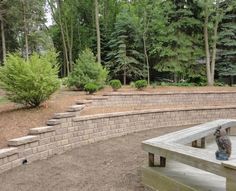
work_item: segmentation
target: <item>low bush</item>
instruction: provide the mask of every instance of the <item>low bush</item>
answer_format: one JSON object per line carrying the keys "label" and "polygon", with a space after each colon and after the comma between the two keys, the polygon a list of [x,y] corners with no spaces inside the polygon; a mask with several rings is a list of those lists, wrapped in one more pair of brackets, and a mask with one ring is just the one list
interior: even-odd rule
{"label": "low bush", "polygon": [[121,80],[111,80],[110,83],[111,88],[112,86],[113,91],[116,91],[122,87],[122,85],[120,81]]}
{"label": "low bush", "polygon": [[95,57],[90,49],[85,49],[79,56],[75,63],[74,69],[69,76],[67,81],[67,85],[70,87],[75,87],[79,90],[83,90],[85,85],[90,82],[96,83],[100,88],[104,86],[107,77],[108,71],[104,68],[103,68],[101,64],[96,62],[96,58]]}
{"label": "low bush", "polygon": [[49,98],[51,94],[55,92],[60,86],[60,82],[58,78],[58,74],[57,59],[56,61],[57,54],[53,52],[50,52],[44,55],[40,55],[35,53],[30,57],[28,61],[16,54],[10,54],[8,55],[4,66],[0,68],[0,84],[1,88],[5,90],[7,99],[16,103],[22,104],[26,106],[35,107],[39,106],[43,102]]}
{"label": "low bush", "polygon": [[135,82],[130,82],[130,84],[129,84],[131,88],[135,88]]}
{"label": "low bush", "polygon": [[90,94],[92,94],[96,92],[97,90],[98,92],[98,85],[94,83],[88,83],[84,86],[84,90]]}
{"label": "low bush", "polygon": [[135,87],[139,90],[141,90],[147,87],[148,84],[146,80],[139,80],[135,82]]}
{"label": "low bush", "polygon": [[189,87],[197,85],[195,83],[183,82],[176,82],[178,83],[170,82],[172,83],[168,82],[161,82],[160,85],[163,86],[180,86],[178,87],[186,86],[184,87],[188,86]]}

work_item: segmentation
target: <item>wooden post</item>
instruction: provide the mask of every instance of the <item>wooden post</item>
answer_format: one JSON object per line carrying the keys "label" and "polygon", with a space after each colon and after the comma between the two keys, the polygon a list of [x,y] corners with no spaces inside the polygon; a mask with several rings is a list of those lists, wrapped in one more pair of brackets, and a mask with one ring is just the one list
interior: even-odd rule
{"label": "wooden post", "polygon": [[198,148],[197,147],[197,140],[196,140],[192,142],[192,147]]}
{"label": "wooden post", "polygon": [[235,191],[236,189],[236,181],[234,180],[232,180],[228,178],[226,178],[226,191]]}
{"label": "wooden post", "polygon": [[148,153],[149,167],[154,167],[154,154],[152,153]]}
{"label": "wooden post", "polygon": [[201,143],[200,147],[202,148],[206,148],[206,141],[204,136],[202,139],[201,137]]}
{"label": "wooden post", "polygon": [[166,158],[162,157],[160,157],[160,167],[165,167],[166,165]]}
{"label": "wooden post", "polygon": [[230,128],[226,128],[226,133],[229,137],[230,133],[230,129],[232,128],[228,127]]}

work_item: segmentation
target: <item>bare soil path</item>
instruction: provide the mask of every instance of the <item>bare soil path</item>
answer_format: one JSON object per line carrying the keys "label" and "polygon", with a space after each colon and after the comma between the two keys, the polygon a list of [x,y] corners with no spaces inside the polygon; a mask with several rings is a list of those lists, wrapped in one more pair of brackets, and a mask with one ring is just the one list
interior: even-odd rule
{"label": "bare soil path", "polygon": [[60,155],[55,156],[43,161],[38,161],[31,164],[27,164],[4,173],[0,175],[0,190],[3,191],[150,191],[141,184],[141,166],[147,163],[147,154],[141,148],[141,141],[170,132],[182,129],[184,127],[173,127],[167,129],[167,128],[145,131],[103,141],[78,148]]}

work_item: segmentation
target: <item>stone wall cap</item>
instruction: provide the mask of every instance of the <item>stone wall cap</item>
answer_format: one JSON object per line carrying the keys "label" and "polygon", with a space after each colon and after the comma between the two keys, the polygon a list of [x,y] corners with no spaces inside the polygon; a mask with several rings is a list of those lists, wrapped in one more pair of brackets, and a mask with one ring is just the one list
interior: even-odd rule
{"label": "stone wall cap", "polygon": [[72,105],[74,106],[70,106],[67,110],[69,112],[81,111],[81,110],[85,108],[85,105]]}
{"label": "stone wall cap", "polygon": [[106,113],[90,115],[86,115],[77,117],[73,119],[74,122],[78,121],[91,120],[101,118],[117,117],[121,116],[136,115],[140,114],[157,113],[168,112],[185,111],[190,111],[203,110],[207,110],[224,109],[236,109],[236,105],[232,106],[209,106],[190,108],[185,107],[175,108],[154,109],[150,109],[135,111],[128,111],[120,112]]}
{"label": "stone wall cap", "polygon": [[0,149],[0,158],[4,158],[8,156],[10,156],[14,154],[17,154],[18,153],[18,149],[15,147],[8,147],[10,148],[6,148]]}
{"label": "stone wall cap", "polygon": [[49,120],[48,120],[46,124],[50,126],[61,124],[61,121],[58,119],[51,119]]}
{"label": "stone wall cap", "polygon": [[88,104],[92,103],[92,100],[77,100],[76,103],[78,105]]}
{"label": "stone wall cap", "polygon": [[192,94],[227,94],[236,93],[236,91],[194,91],[196,92],[192,91],[192,92],[183,91],[181,92],[156,92],[158,93],[150,92],[129,92],[131,93],[123,92],[112,92],[103,94],[103,96],[143,96],[148,95],[146,96],[161,95],[173,95],[177,94],[175,95],[184,94],[182,95],[187,94],[187,95]]}
{"label": "stone wall cap", "polygon": [[101,96],[94,96],[86,99],[87,100],[107,100],[108,98],[109,97]]}
{"label": "stone wall cap", "polygon": [[64,112],[62,113],[55,113],[53,118],[56,119],[67,118],[71,117],[75,117],[75,114],[71,112]]}
{"label": "stone wall cap", "polygon": [[39,137],[37,136],[31,135],[26,136],[22,137],[9,140],[8,143],[9,146],[17,146],[29,143],[34,142],[39,140]]}
{"label": "stone wall cap", "polygon": [[231,160],[222,162],[222,165],[225,167],[230,168],[236,170],[236,159]]}
{"label": "stone wall cap", "polygon": [[33,135],[38,134],[42,134],[43,133],[55,131],[55,126],[43,126],[45,127],[40,127],[32,128],[30,129],[29,134]]}

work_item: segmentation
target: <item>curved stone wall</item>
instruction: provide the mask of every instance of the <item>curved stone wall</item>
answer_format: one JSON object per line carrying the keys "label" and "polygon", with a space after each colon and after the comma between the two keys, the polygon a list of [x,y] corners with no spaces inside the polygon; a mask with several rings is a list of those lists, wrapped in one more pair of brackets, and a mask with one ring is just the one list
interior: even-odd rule
{"label": "curved stone wall", "polygon": [[150,129],[175,126],[193,125],[221,118],[236,118],[236,105],[228,106],[219,106],[215,107],[207,106],[201,108],[185,109],[187,108],[164,109],[157,109],[137,111],[102,114],[87,116],[78,116],[78,114],[89,101],[85,101],[82,103],[81,101],[77,103],[85,105],[76,105],[69,108],[67,112],[55,114],[55,117],[47,122],[47,126],[35,128],[31,129],[28,136],[22,137],[8,141],[9,148],[0,149],[0,173],[20,165],[31,162],[36,160],[45,159],[56,154],[59,154],[80,146],[114,137],[121,136],[130,133]]}
{"label": "curved stone wall", "polygon": [[223,103],[223,104],[228,105],[234,105],[236,102],[236,90],[235,92],[231,91],[226,91],[222,92],[199,92],[191,93],[187,92],[173,93],[118,93],[120,92],[105,94],[103,98],[101,97],[98,101],[94,100],[92,104],[92,106],[100,107],[109,106],[116,106],[139,105],[156,105],[154,106],[163,105],[199,105],[219,105]]}

